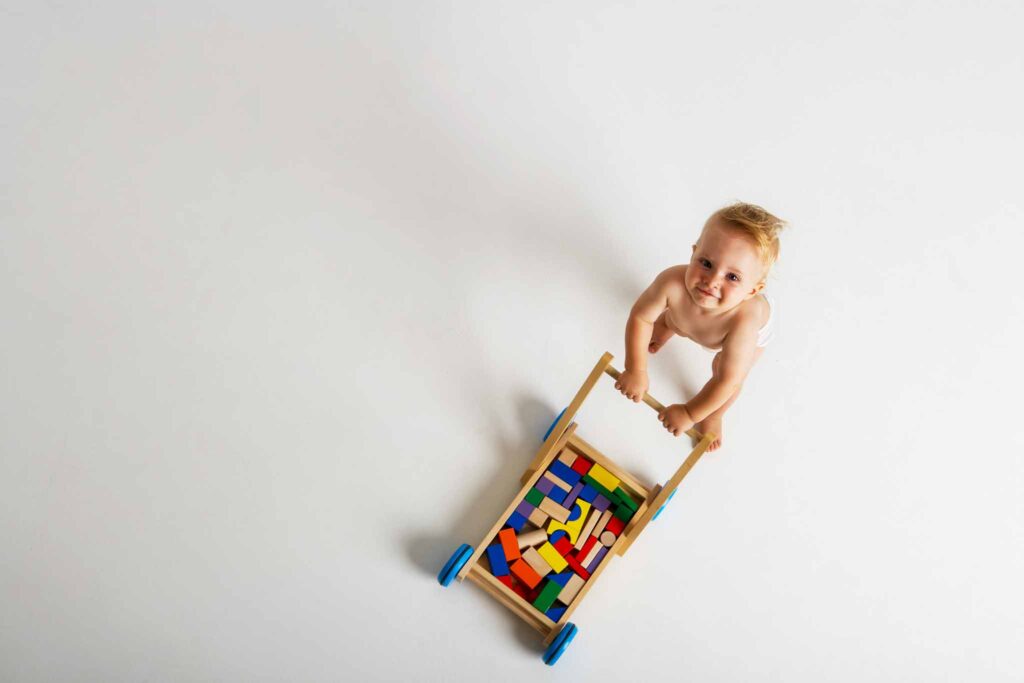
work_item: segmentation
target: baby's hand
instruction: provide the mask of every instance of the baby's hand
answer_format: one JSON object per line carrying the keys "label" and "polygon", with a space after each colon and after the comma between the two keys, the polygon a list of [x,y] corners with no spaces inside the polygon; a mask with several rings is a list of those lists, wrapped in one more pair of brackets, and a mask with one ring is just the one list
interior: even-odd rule
{"label": "baby's hand", "polygon": [[649,386],[648,374],[644,371],[634,371],[626,370],[621,373],[614,386],[625,396],[631,399],[636,403],[641,401]]}
{"label": "baby's hand", "polygon": [[686,404],[675,404],[668,407],[663,411],[659,413],[659,419],[663,424],[667,430],[675,436],[678,436],[693,427],[695,423],[692,419],[685,405]]}

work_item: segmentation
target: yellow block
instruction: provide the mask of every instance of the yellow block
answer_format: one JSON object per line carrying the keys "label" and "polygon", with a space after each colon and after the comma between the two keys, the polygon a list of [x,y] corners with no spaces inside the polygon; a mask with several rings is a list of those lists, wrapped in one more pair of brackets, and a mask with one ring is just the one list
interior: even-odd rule
{"label": "yellow block", "polygon": [[620,480],[598,464],[595,463],[588,472],[589,476],[610,491],[614,491],[620,484]]}
{"label": "yellow block", "polygon": [[568,535],[571,543],[575,545],[588,513],[591,507],[590,503],[577,498],[573,506],[579,505],[581,509],[581,514],[577,519],[563,523],[553,519],[547,528],[549,536],[558,530],[564,530]]}
{"label": "yellow block", "polygon": [[549,565],[557,572],[563,571],[568,565],[559,552],[549,543],[546,542],[538,548],[538,552]]}

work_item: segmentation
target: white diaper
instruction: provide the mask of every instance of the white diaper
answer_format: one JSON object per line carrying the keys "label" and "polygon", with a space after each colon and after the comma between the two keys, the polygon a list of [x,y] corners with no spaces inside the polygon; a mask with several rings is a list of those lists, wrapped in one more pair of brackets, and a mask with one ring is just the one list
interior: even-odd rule
{"label": "white diaper", "polygon": [[[767,321],[759,330],[756,346],[760,348],[766,347],[773,339],[775,335],[775,301],[767,294],[762,294],[769,306],[769,316]],[[717,353],[722,349],[713,349],[701,346],[707,351],[711,353]]]}

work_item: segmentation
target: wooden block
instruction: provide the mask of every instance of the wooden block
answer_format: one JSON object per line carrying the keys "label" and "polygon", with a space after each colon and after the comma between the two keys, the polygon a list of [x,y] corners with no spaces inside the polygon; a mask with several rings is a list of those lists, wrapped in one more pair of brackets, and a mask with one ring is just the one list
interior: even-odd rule
{"label": "wooden block", "polygon": [[563,463],[567,466],[572,466],[578,457],[576,453],[565,447],[559,454],[557,458],[558,461]]}
{"label": "wooden block", "polygon": [[618,501],[635,512],[639,506],[633,498],[620,486],[615,489],[613,493]]}
{"label": "wooden block", "polygon": [[521,530],[528,520],[517,512],[513,512],[506,522],[506,525],[517,532]]}
{"label": "wooden block", "polygon": [[[528,518],[528,521],[538,527],[543,527],[548,519],[548,514],[547,514],[537,507]],[[548,498],[541,503],[548,502]]]}
{"label": "wooden block", "polygon": [[597,524],[592,532],[592,534],[599,537],[604,530],[612,515],[610,511],[606,510],[601,513],[601,517]]}
{"label": "wooden block", "polygon": [[600,495],[610,500],[616,500],[616,497],[612,490],[607,489],[604,485],[589,475],[584,475],[581,480],[586,484],[596,489]]}
{"label": "wooden block", "polygon": [[635,513],[627,507],[623,505],[619,505],[614,507],[613,512],[614,516],[618,518],[624,522],[628,522],[632,518]]}
{"label": "wooden block", "polygon": [[594,542],[587,541],[590,546],[589,551],[580,559],[578,554],[578,558],[581,564],[585,567],[592,573],[591,565],[597,554],[601,550],[606,550],[603,545],[597,543],[595,538],[591,537]]}
{"label": "wooden block", "polygon": [[616,539],[616,535],[610,531],[606,529],[600,536],[600,541],[603,546],[609,547],[613,544]]}
{"label": "wooden block", "polygon": [[546,496],[551,491],[554,486],[553,482],[549,479],[542,476],[535,484],[535,488]]}
{"label": "wooden block", "polygon": [[610,505],[610,501],[602,494],[598,494],[595,498],[593,505],[596,508],[602,511],[602,512],[608,509]]}
{"label": "wooden block", "polygon": [[590,574],[586,568],[581,565],[576,558],[571,555],[567,555],[565,559],[569,566],[574,572],[585,580],[590,578]]}
{"label": "wooden block", "polygon": [[578,500],[570,513],[570,519],[563,523],[556,520],[552,520],[547,528],[549,534],[553,534],[559,530],[564,530],[568,535],[571,543],[575,543],[585,522],[585,517],[590,509],[590,505],[584,501]]}
{"label": "wooden block", "polygon": [[590,536],[585,542],[583,546],[576,554],[576,559],[585,567],[589,562],[584,561],[592,549],[599,542],[595,536]]}
{"label": "wooden block", "polygon": [[609,472],[599,464],[594,464],[587,474],[609,491],[612,491],[619,486],[620,480]]}
{"label": "wooden block", "polygon": [[566,536],[561,538],[553,544],[555,548],[563,557],[569,554],[573,549],[573,545]]}
{"label": "wooden block", "polygon": [[520,549],[528,547],[536,546],[547,541],[547,533],[543,528],[540,528],[521,534],[517,536],[517,544]]}
{"label": "wooden block", "polygon": [[553,581],[547,581],[539,594],[532,604],[540,611],[545,612],[551,607],[558,596],[564,587]]}
{"label": "wooden block", "polygon": [[561,489],[561,488],[553,485],[551,491],[547,495],[547,499],[551,500],[561,505],[568,495],[569,491]]}
{"label": "wooden block", "polygon": [[504,529],[497,534],[506,560],[510,562],[520,558],[519,547],[516,538],[516,533],[511,529]]}
{"label": "wooden block", "polygon": [[558,605],[554,605],[547,610],[545,614],[548,618],[557,623],[561,618],[565,612],[565,610],[568,608],[563,606]]}
{"label": "wooden block", "polygon": [[505,575],[497,577],[500,582],[510,589],[514,589],[514,582],[512,577],[509,573]]}
{"label": "wooden block", "polygon": [[574,504],[585,486],[582,482],[578,482],[573,488],[562,504],[566,509],[571,509],[573,504]]}
{"label": "wooden block", "polygon": [[568,566],[563,557],[554,546],[549,543],[545,543],[536,549],[538,553],[548,564],[555,572],[561,572]]}
{"label": "wooden block", "polygon": [[564,524],[564,523],[568,521],[570,511],[560,505],[549,498],[546,498],[540,505],[538,509],[555,519]]}
{"label": "wooden block", "polygon": [[526,518],[530,515],[535,507],[528,500],[523,500],[516,508],[515,512]]}
{"label": "wooden block", "polygon": [[547,562],[538,552],[535,548],[529,547],[522,552],[522,559],[541,577],[545,576],[552,571],[552,567]]}
{"label": "wooden block", "polygon": [[503,551],[502,546],[497,543],[488,547],[486,551],[492,574],[499,577],[509,575],[509,567]]}
{"label": "wooden block", "polygon": [[592,535],[593,531],[597,524],[602,514],[602,512],[594,508],[590,513],[589,517],[574,545],[577,550],[582,548],[588,537]]}
{"label": "wooden block", "polygon": [[567,570],[557,574],[553,574],[548,577],[548,580],[553,581],[557,583],[562,586],[566,585],[568,581],[574,574],[571,570]]}
{"label": "wooden block", "polygon": [[620,535],[625,526],[625,522],[616,517],[612,517],[608,522],[605,528],[605,530],[612,532],[616,536]]}
{"label": "wooden block", "polygon": [[[561,489],[567,493],[571,490],[572,486],[568,483],[560,478],[549,470],[542,475],[542,477],[551,481],[553,485]],[[559,463],[551,463],[555,465]]]}
{"label": "wooden block", "polygon": [[579,493],[579,498],[588,502],[593,503],[599,492],[592,486],[584,482],[584,486],[583,490]]}
{"label": "wooden block", "polygon": [[596,545],[595,548],[594,556],[589,563],[585,563],[588,571],[592,573],[595,571],[608,551],[608,548],[601,545]]}
{"label": "wooden block", "polygon": [[570,604],[584,584],[586,579],[578,575],[575,575],[570,578],[557,597],[558,601],[567,605]]}
{"label": "wooden block", "polygon": [[541,581],[542,577],[534,571],[530,565],[521,559],[513,563],[510,567],[510,571],[514,575],[528,587],[533,588]]}
{"label": "wooden block", "polygon": [[561,462],[555,461],[549,467],[548,473],[569,484],[570,488],[580,481],[581,475],[570,467]]}
{"label": "wooden block", "polygon": [[536,507],[543,501],[545,494],[534,487],[527,493],[525,497],[525,501],[529,502],[532,506]]}
{"label": "wooden block", "polygon": [[573,464],[571,465],[572,469],[582,476],[583,475],[587,474],[592,466],[592,462],[581,456],[577,456],[577,457]]}

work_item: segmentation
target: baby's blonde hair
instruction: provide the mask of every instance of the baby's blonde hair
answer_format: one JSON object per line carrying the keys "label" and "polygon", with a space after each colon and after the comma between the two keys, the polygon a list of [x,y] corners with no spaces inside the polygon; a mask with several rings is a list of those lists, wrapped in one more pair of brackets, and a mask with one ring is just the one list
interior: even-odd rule
{"label": "baby's blonde hair", "polygon": [[759,256],[767,272],[779,257],[779,247],[778,232],[788,224],[759,206],[742,202],[737,202],[713,212],[711,218],[717,218],[750,238],[755,245]]}

